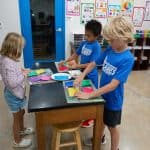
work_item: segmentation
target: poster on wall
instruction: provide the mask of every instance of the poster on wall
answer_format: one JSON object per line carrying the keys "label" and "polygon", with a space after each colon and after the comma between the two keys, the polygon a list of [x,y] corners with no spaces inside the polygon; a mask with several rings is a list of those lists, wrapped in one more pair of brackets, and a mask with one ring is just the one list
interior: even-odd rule
{"label": "poster on wall", "polygon": [[121,12],[121,6],[119,5],[109,5],[108,8],[108,17],[113,17],[118,16]]}
{"label": "poster on wall", "polygon": [[150,1],[146,1],[145,16],[144,21],[150,21]]}
{"label": "poster on wall", "polygon": [[79,16],[80,14],[80,0],[66,0],[66,14],[69,16]]}
{"label": "poster on wall", "polygon": [[108,0],[95,0],[95,17],[98,18],[107,18],[107,10],[108,4]]}
{"label": "poster on wall", "polygon": [[135,27],[141,27],[143,23],[145,12],[145,8],[143,7],[134,7],[133,10],[133,15],[132,20]]}
{"label": "poster on wall", "polygon": [[134,0],[122,0],[122,6],[121,4],[122,8],[121,6],[122,15],[128,17],[132,17],[133,12]]}
{"label": "poster on wall", "polygon": [[81,6],[81,13],[80,18],[81,16],[80,20],[81,24],[85,24],[90,20],[94,18],[94,4],[92,3],[82,3]]}

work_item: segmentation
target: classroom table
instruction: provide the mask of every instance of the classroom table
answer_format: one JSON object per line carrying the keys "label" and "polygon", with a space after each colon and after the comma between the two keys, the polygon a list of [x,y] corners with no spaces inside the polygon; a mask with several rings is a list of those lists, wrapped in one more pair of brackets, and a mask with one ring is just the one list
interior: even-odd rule
{"label": "classroom table", "polygon": [[[45,126],[49,126],[55,124],[71,122],[75,121],[79,121],[93,118],[95,123],[94,122],[93,135],[93,150],[100,150],[100,139],[102,134],[103,126],[103,111],[104,101],[100,102],[88,103],[78,103],[73,104],[73,103],[69,104],[67,103],[65,98],[65,94],[62,82],[52,82],[54,83],[39,84],[35,85],[31,85],[30,90],[29,96],[28,111],[30,112],[34,112],[35,114],[36,125],[37,143],[38,150],[45,150],[46,146]],[[54,73],[58,72],[54,63],[41,63],[37,65],[39,66],[33,66],[34,70],[36,68],[51,68]]]}

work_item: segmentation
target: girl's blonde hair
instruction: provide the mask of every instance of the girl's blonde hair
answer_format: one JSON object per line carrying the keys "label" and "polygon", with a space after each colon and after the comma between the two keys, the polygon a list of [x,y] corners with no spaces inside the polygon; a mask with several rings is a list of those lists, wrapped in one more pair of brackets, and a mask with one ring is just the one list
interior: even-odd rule
{"label": "girl's blonde hair", "polygon": [[133,37],[133,33],[134,29],[132,24],[123,17],[122,16],[118,16],[114,18],[108,23],[106,23],[108,24],[104,26],[103,31],[103,37],[107,40],[114,40],[118,39],[119,41],[119,39],[125,41],[127,43],[132,43],[134,39]]}
{"label": "girl's blonde hair", "polygon": [[11,32],[13,33],[8,33],[4,40],[2,44],[2,49],[1,47],[0,53],[1,55],[6,56],[16,61],[19,61],[17,60],[21,57],[23,46],[24,48],[24,38],[20,35],[17,33]]}

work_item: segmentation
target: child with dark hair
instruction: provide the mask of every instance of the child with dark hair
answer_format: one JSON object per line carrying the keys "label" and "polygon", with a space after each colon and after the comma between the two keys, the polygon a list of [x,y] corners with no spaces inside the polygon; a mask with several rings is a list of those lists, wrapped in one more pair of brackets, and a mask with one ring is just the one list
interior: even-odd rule
{"label": "child with dark hair", "polygon": [[[71,65],[68,66],[72,69],[83,69],[87,67],[90,62],[94,61],[99,57],[101,49],[101,47],[98,41],[97,40],[98,38],[101,34],[102,27],[101,23],[95,20],[90,20],[85,26],[85,41],[82,41],[79,47],[76,51],[76,52],[71,55],[68,59],[60,63],[60,65],[62,65],[67,62]],[[96,88],[98,88],[98,72],[97,67],[95,67],[91,70],[92,71],[88,73],[86,77],[92,81]],[[91,127],[93,124],[93,119],[92,121],[91,119],[84,122],[83,121],[82,127]],[[80,64],[78,64],[73,60],[76,60],[80,55]]]}
{"label": "child with dark hair", "polygon": [[[97,59],[100,54],[101,48],[101,47],[98,41],[97,40],[98,38],[101,34],[102,27],[101,23],[95,20],[92,20],[88,22],[87,23],[85,26],[85,41],[82,41],[79,47],[76,51],[76,52],[71,55],[68,59],[60,63],[61,64],[63,64],[67,62],[70,62],[70,68],[72,69],[76,69],[78,68],[83,69],[87,67],[89,63]],[[87,76],[87,78],[91,79],[96,88],[98,88],[98,74],[96,66]],[[81,57],[80,62],[80,64],[75,63],[75,61],[72,61],[72,60],[76,60],[79,56]],[[71,61],[73,62],[72,64]]]}

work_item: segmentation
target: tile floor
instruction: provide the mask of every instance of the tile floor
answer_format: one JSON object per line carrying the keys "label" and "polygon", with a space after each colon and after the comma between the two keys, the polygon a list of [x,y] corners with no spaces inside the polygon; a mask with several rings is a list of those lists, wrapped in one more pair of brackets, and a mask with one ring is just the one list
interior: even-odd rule
{"label": "tile floor", "polygon": [[[120,150],[149,150],[150,148],[150,93],[150,70],[146,71],[134,71],[130,76],[128,82],[125,86],[125,96],[124,107],[123,111],[122,124],[120,128],[121,132],[120,146]],[[7,106],[4,101],[3,96],[3,87],[0,81],[0,150],[13,150],[11,143],[12,141],[12,131],[11,127],[12,123],[12,117],[11,113],[9,113]],[[25,119],[25,123],[27,126],[31,126],[35,127],[34,114],[26,114]],[[92,128],[84,129],[82,127],[81,131],[81,135],[83,140],[88,137],[92,137]],[[108,130],[106,130],[107,141],[107,145],[102,145],[102,150],[110,150],[110,138]],[[46,137],[47,135],[47,150],[50,150],[49,145],[50,147],[51,132],[51,128],[47,128]],[[28,137],[33,139],[33,143],[31,147],[23,150],[36,150],[36,135],[34,134],[35,135]],[[91,147],[87,147],[83,145],[83,150],[91,150]],[[64,136],[63,140],[67,140],[71,136],[65,135]],[[75,148],[66,148],[63,150],[72,150]]]}

